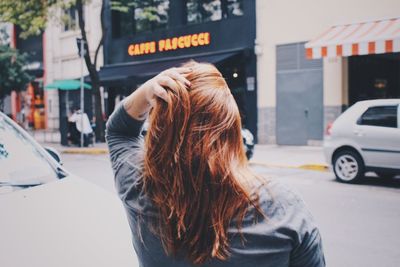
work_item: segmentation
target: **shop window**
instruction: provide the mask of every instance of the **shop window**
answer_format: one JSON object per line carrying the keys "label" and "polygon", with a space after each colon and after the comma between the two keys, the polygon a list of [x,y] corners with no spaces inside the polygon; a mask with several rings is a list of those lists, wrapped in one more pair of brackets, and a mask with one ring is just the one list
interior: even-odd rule
{"label": "shop window", "polygon": [[79,26],[78,23],[79,19],[78,18],[78,13],[76,8],[75,7],[71,7],[65,10],[64,11],[64,16],[63,20],[64,22],[64,26],[63,30],[66,32],[67,31],[73,31],[77,30]]}
{"label": "shop window", "polygon": [[243,14],[243,0],[226,0],[221,2],[226,3],[223,5],[225,8],[223,13],[223,17],[229,17],[238,16],[242,16]]}
{"label": "shop window", "polygon": [[397,128],[397,106],[378,106],[376,107],[372,107],[367,110],[360,118],[358,121],[359,126],[360,125],[379,126],[384,127]]}
{"label": "shop window", "polygon": [[165,28],[167,27],[168,20],[169,0],[150,0],[148,1],[137,1],[138,3],[134,11],[134,16],[136,24],[136,32],[141,32],[148,31]]}
{"label": "shop window", "polygon": [[134,29],[135,24],[134,22],[134,18],[131,10],[124,12],[117,11],[113,10],[111,14],[112,24],[112,34],[113,38],[117,38],[121,37],[125,35],[131,35],[135,32]]}
{"label": "shop window", "polygon": [[193,24],[211,21],[217,21],[219,20],[237,16],[243,16],[243,0],[187,0],[186,4],[187,16],[187,24]]}
{"label": "shop window", "polygon": [[118,38],[123,36],[132,35],[136,33],[144,32],[167,28],[168,22],[169,4],[169,0],[120,0],[118,1],[112,1],[112,27],[113,37]]}

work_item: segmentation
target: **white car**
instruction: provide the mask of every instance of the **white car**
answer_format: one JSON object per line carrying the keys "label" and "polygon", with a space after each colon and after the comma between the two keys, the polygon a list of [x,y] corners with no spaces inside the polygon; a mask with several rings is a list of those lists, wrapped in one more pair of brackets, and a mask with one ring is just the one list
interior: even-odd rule
{"label": "white car", "polygon": [[349,183],[353,183],[358,181],[364,176],[365,172],[374,171],[379,177],[392,178],[400,173],[400,99],[383,99],[381,100],[370,100],[357,102],[338,117],[334,123],[328,126],[326,135],[324,139],[324,151],[327,162],[331,165],[337,179],[342,182]]}
{"label": "white car", "polygon": [[52,156],[29,136],[25,131],[0,112],[0,262],[0,266],[22,267],[27,266],[37,267],[70,266],[138,266],[138,262],[131,243],[131,233],[121,201],[115,196],[101,188],[67,172],[53,157],[57,157],[54,151],[50,152]]}

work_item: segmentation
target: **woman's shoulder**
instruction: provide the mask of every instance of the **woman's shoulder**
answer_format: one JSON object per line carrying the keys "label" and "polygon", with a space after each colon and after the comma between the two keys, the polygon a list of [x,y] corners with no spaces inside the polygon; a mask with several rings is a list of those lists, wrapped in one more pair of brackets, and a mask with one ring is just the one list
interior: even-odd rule
{"label": "woman's shoulder", "polygon": [[266,215],[266,217],[274,221],[280,221],[286,219],[295,220],[312,220],[312,216],[305,203],[303,199],[297,191],[290,186],[276,179],[264,179],[264,180],[257,190],[259,201],[260,207]]}
{"label": "woman's shoulder", "polygon": [[[264,248],[271,246],[272,250],[277,251],[279,247],[286,252],[289,248],[294,250],[299,249],[303,246],[306,248],[320,243],[319,231],[314,219],[302,198],[298,192],[290,186],[276,179],[259,179],[255,192],[258,194],[258,199],[259,207],[264,214],[254,217],[255,212],[249,212],[244,222],[242,231],[247,239],[253,241],[253,245]],[[254,207],[250,208],[254,211]],[[247,232],[250,235],[246,236]]]}
{"label": "woman's shoulder", "polygon": [[304,204],[304,202],[302,198],[298,192],[293,188],[289,185],[276,179],[267,182],[264,190],[269,193],[274,200],[278,201],[284,205],[288,205],[289,206],[293,205]]}

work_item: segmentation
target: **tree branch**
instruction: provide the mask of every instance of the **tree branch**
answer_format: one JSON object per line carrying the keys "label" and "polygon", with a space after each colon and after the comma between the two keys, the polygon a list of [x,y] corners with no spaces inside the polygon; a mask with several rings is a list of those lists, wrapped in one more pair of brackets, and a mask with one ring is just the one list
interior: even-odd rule
{"label": "tree branch", "polygon": [[100,51],[100,48],[103,46],[105,37],[107,33],[107,29],[106,29],[104,21],[105,6],[105,2],[106,1],[102,0],[101,12],[100,17],[101,26],[102,34],[101,38],[95,52],[94,61],[94,66],[97,68],[98,55]]}
{"label": "tree branch", "polygon": [[77,0],[76,3],[77,10],[78,14],[78,22],[81,33],[82,39],[84,42],[84,48],[86,48],[82,52],[86,51],[88,53],[84,53],[84,57],[89,73],[90,76],[92,80],[92,82],[94,77],[97,73],[95,68],[93,68],[93,64],[91,59],[90,57],[89,46],[85,29],[85,23],[83,14],[83,10],[84,6],[82,0]]}

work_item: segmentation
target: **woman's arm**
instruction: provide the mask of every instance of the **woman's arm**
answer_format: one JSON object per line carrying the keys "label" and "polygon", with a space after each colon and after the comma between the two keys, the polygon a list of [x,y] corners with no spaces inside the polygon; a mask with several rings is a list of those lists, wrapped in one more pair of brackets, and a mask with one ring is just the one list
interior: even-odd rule
{"label": "woman's arm", "polygon": [[314,228],[311,232],[307,232],[304,236],[302,242],[293,252],[291,256],[290,267],[301,267],[305,266],[310,267],[324,267],[326,266],[321,237],[318,229]]}
{"label": "woman's arm", "polygon": [[118,106],[110,117],[107,123],[106,136],[106,140],[109,148],[110,158],[115,177],[116,187],[121,198],[124,200],[127,192],[134,182],[135,176],[135,171],[138,167],[131,163],[137,153],[138,139],[143,123],[156,97],[159,97],[166,100],[167,94],[164,87],[174,88],[177,84],[176,80],[189,86],[189,83],[184,76],[192,70],[185,68],[173,68],[165,71],[156,76],[145,83],[129,96],[123,100],[122,104]]}

